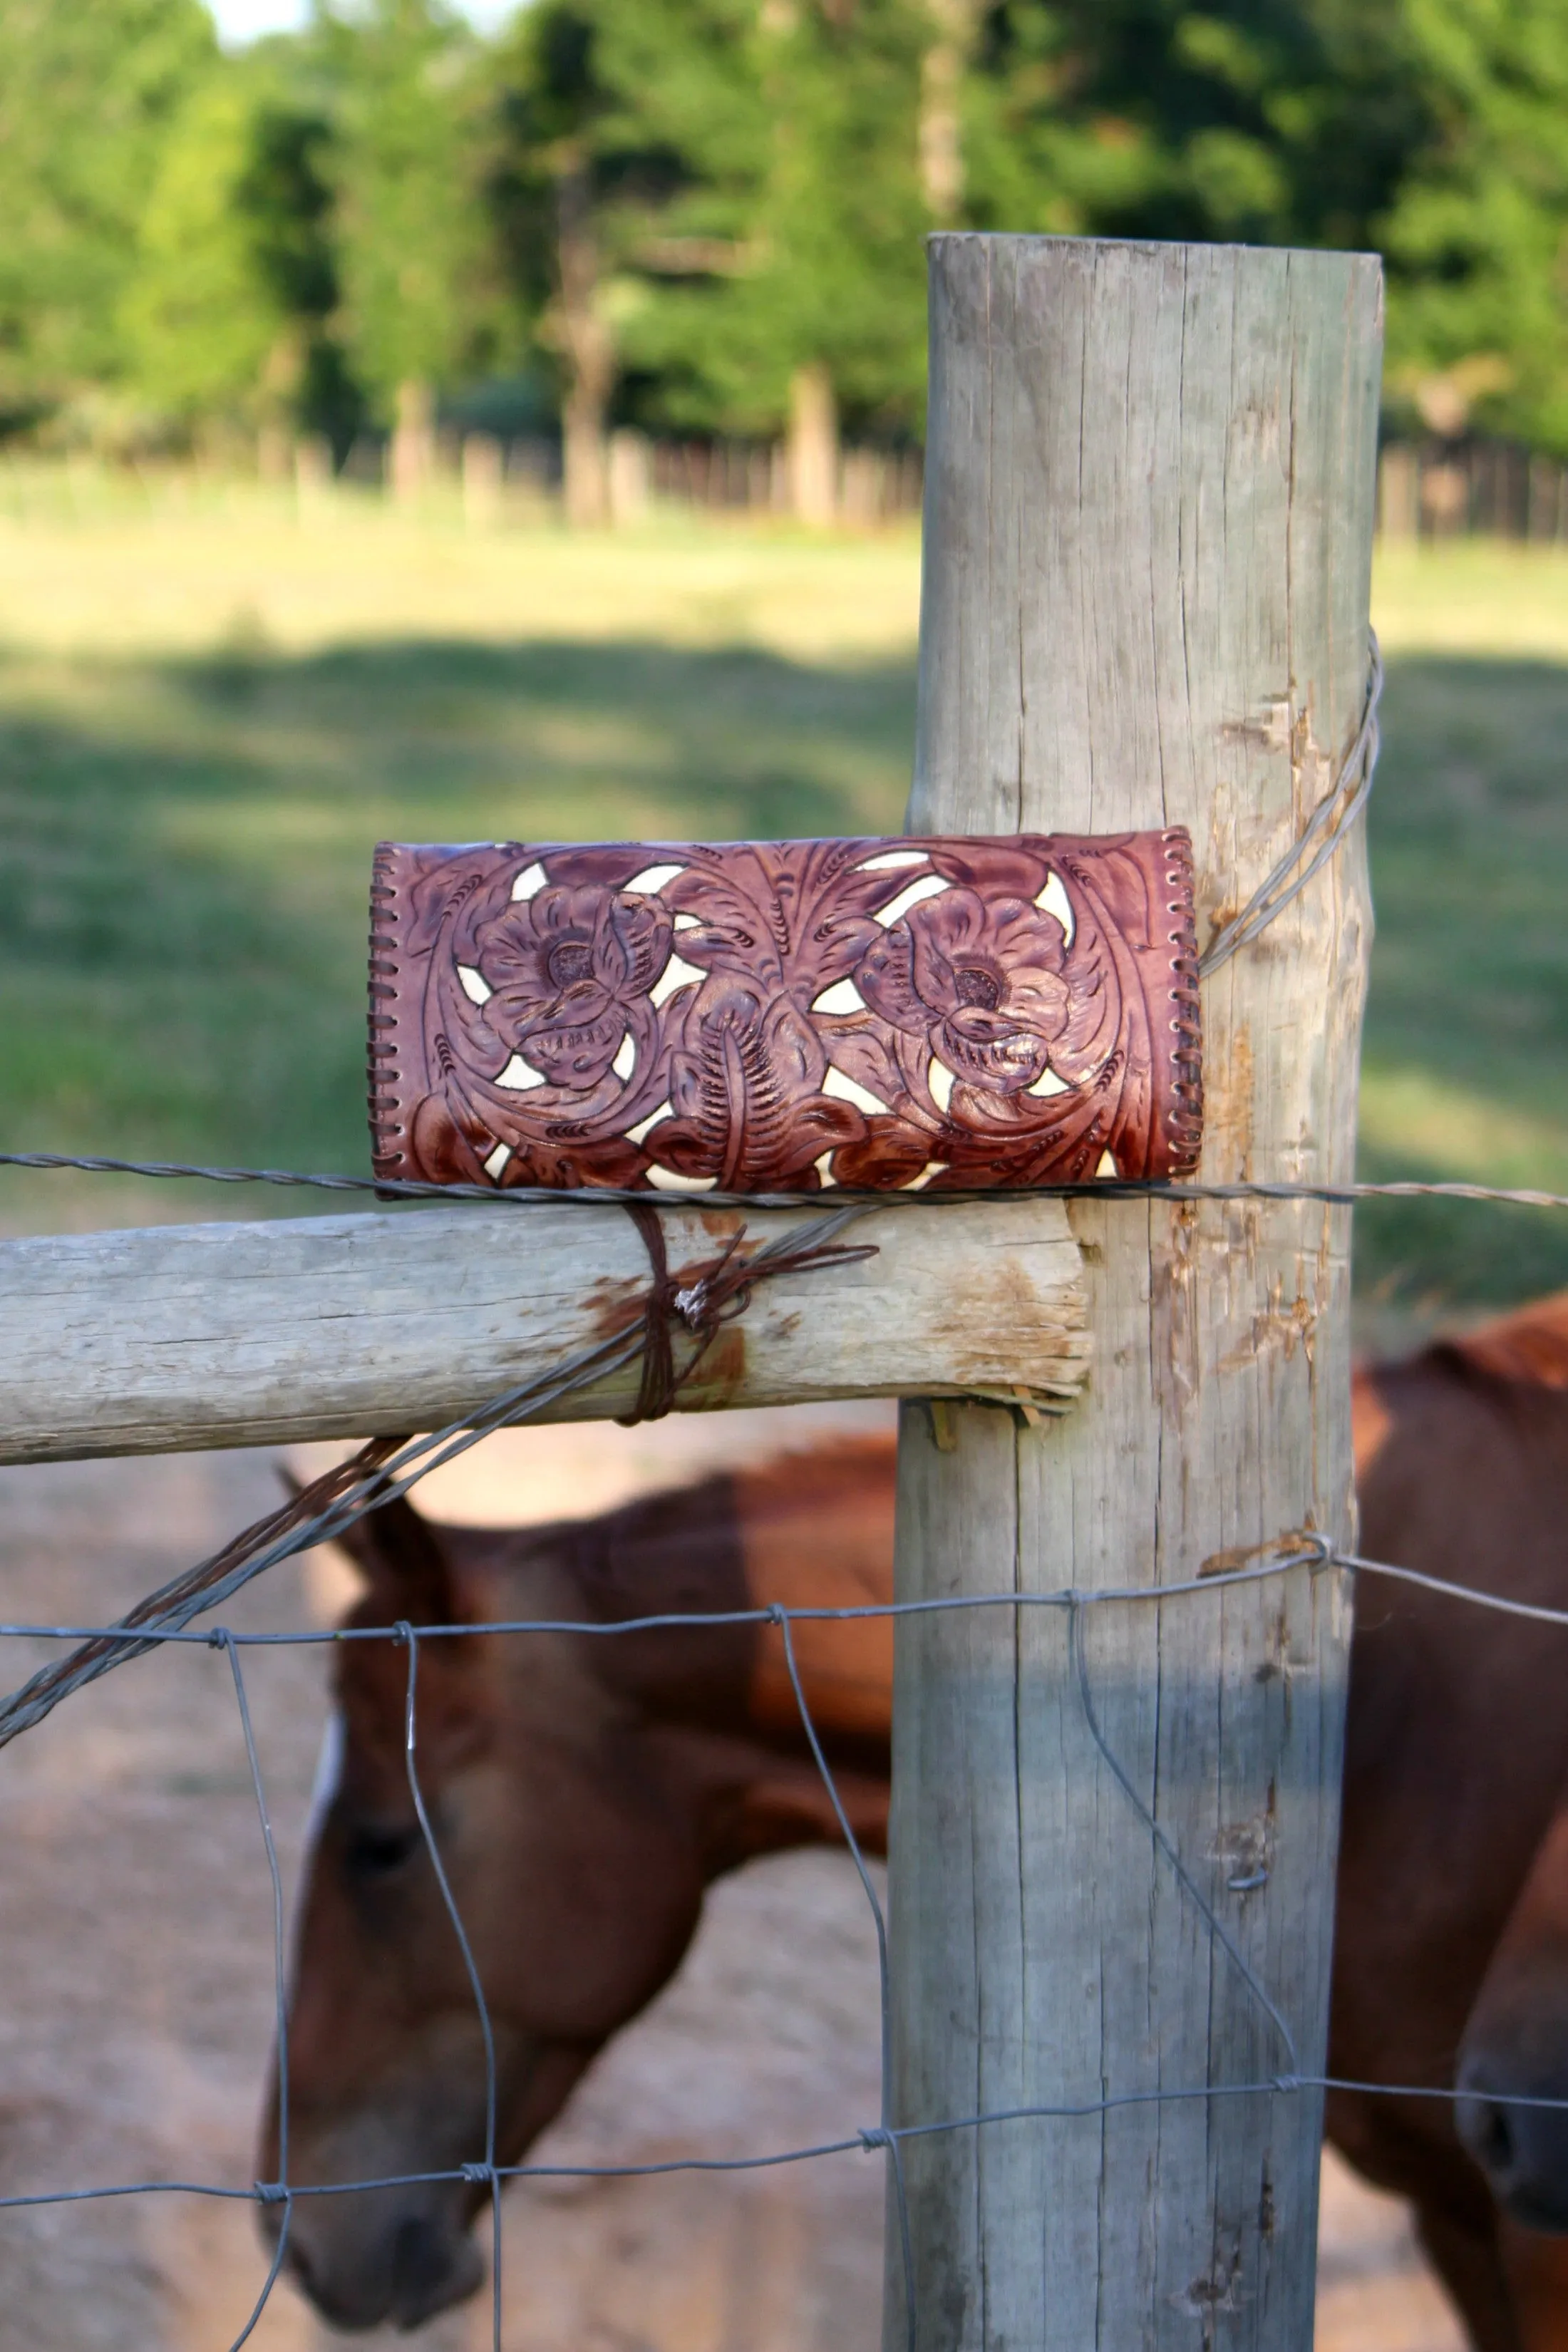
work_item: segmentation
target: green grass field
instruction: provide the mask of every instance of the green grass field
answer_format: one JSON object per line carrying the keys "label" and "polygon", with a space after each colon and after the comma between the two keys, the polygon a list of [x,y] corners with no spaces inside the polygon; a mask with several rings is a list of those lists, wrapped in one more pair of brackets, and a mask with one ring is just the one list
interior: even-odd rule
{"label": "green grass field", "polygon": [[[788,534],[670,524],[617,541],[569,541],[544,524],[479,537],[438,514],[416,526],[357,501],[310,519],[235,491],[158,503],[46,478],[0,488],[0,1129],[7,1145],[361,1170],[364,904],[369,847],[377,837],[805,833],[893,827],[903,806],[912,732],[918,550],[910,535],[822,545]],[[1364,1171],[1568,1186],[1568,560],[1470,546],[1384,562],[1375,597],[1390,668],[1372,839],[1378,923],[1362,1120]],[[1363,1213],[1357,1270],[1368,1306],[1420,1318],[1568,1282],[1568,1216],[1397,1205]],[[0,1180],[5,1228],[315,1205],[309,1199],[11,1176]]]}

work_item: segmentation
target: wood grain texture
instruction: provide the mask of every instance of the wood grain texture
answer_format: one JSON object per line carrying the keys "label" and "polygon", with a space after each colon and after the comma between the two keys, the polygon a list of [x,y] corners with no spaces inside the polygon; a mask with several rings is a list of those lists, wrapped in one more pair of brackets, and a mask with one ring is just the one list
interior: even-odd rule
{"label": "wood grain texture", "polygon": [[[110,1233],[0,1244],[0,1463],[350,1436],[442,1426],[617,1327],[648,1286],[648,1259],[629,1219],[617,1207],[467,1205],[416,1213]],[[1060,1205],[1001,1202],[871,1212],[840,1238],[877,1245],[870,1259],[783,1276],[757,1286],[745,1314],[724,1328],[679,1402],[686,1411],[918,1392],[1028,1392],[1047,1405],[1071,1397],[1081,1384],[1088,1349],[1079,1252]],[[665,1211],[671,1272],[710,1260],[742,1221],[734,1212]],[[630,1411],[638,1387],[635,1369],[567,1398],[545,1418],[603,1419]],[[746,1222],[756,1243],[814,1222],[810,1213],[759,1212]]]}
{"label": "wood grain texture", "polygon": [[[1245,899],[1330,786],[1363,704],[1382,306],[1380,268],[1370,257],[955,236],[934,239],[919,739],[910,829],[1191,827],[1202,942]],[[1035,2104],[1097,2103],[1322,2070],[1349,1608],[1336,1575],[1302,1572],[1241,1590],[1078,1612],[1094,1705],[1105,1738],[1291,2031],[1293,2054],[1207,1927],[1090,1736],[1063,1611],[970,1611],[900,1622],[897,1644],[892,1885],[895,2121],[912,2124]],[[1106,1204],[1069,1212],[1087,1253],[1094,1358],[1088,1396],[1068,1420],[1034,1430],[983,1405],[955,1410],[956,1449],[936,1451],[928,1417],[906,1405],[900,1450],[900,1596],[1174,1582],[1307,1524],[1351,1536],[1347,1214],[1300,1203]],[[1079,2119],[1014,2121],[906,2142],[921,2352],[1309,2350],[1321,2100],[1300,2092],[1129,2104]],[[1360,833],[1268,932],[1205,985],[1205,1179],[1342,1180],[1352,1175],[1359,1032],[1371,919]],[[888,2352],[906,2342],[899,2242],[889,2231]]]}

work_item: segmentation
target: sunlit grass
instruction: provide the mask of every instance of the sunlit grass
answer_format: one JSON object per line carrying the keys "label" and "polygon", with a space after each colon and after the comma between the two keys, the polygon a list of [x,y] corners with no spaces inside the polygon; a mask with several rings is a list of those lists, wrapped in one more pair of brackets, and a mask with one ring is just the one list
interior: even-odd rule
{"label": "sunlit grass", "polygon": [[812,536],[786,523],[689,520],[678,511],[613,537],[565,534],[542,509],[510,527],[468,530],[455,498],[438,497],[414,517],[352,488],[301,505],[290,494],[232,486],[174,493],[161,483],[146,495],[86,474],[72,495],[58,474],[10,476],[0,467],[0,642],[95,656],[228,652],[239,666],[269,651],[294,656],[351,642],[411,640],[496,646],[531,639],[595,643],[609,638],[691,648],[751,645],[800,659],[840,663],[906,651],[914,643],[918,601],[918,534],[914,526],[867,535]]}
{"label": "sunlit grass", "polygon": [[[1409,652],[1390,656],[1384,756],[1370,823],[1377,929],[1363,1065],[1361,1157],[1366,1174],[1451,1177],[1568,1192],[1568,667],[1558,661]],[[1358,1274],[1367,1289],[1430,1304],[1520,1297],[1568,1280],[1568,1213],[1402,1206],[1369,1211],[1358,1224]],[[1525,615],[1533,567],[1525,567],[1514,593]]]}
{"label": "sunlit grass", "polygon": [[1385,653],[1431,653],[1568,660],[1568,549],[1467,538],[1433,545],[1397,543],[1380,547],[1374,567],[1373,615]]}

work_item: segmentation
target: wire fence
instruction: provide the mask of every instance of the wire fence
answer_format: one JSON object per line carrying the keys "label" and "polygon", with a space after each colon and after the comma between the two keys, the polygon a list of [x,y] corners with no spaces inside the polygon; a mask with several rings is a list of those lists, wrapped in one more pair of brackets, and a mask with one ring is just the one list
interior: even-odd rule
{"label": "wire fence", "polygon": [[[1568,1612],[1478,1591],[1411,1568],[1345,1551],[1317,1532],[1287,1531],[1240,1566],[1163,1584],[984,1594],[826,1607],[667,1612],[611,1622],[557,1617],[246,1633],[190,1623],[282,1559],[332,1537],[498,1429],[527,1419],[605,1372],[647,1358],[653,1328],[679,1319],[696,1344],[690,1361],[667,1377],[661,1411],[726,1312],[738,1311],[754,1283],[785,1264],[826,1264],[845,1248],[839,1236],[889,1197],[853,1201],[746,1252],[744,1227],[700,1275],[670,1278],[658,1248],[648,1297],[630,1309],[626,1326],[525,1385],[502,1391],[478,1413],[424,1438],[379,1440],[111,1625],[0,1623],[0,1634],[76,1645],[0,1703],[0,1746],[33,1726],[76,1689],[161,1644],[184,1643],[222,1652],[229,1665],[269,1877],[273,1926],[279,2130],[279,2178],[245,2189],[193,2180],[142,2180],[2,2197],[0,2210],[133,2196],[177,2194],[250,2202],[279,2215],[275,2252],[257,2303],[230,2352],[249,2340],[287,2261],[292,2217],[299,2200],[447,2183],[486,2189],[490,2206],[492,2349],[502,2348],[501,2188],[510,2179],[626,2179],[678,2172],[752,2172],[859,2150],[884,2153],[900,2235],[907,2347],[919,2352],[920,2325],[903,2154],[906,2144],[943,2134],[1081,2118],[1151,2104],[1354,2092],[1392,2097],[1453,2099],[1451,2087],[1352,2081],[1304,2070],[1291,2029],[1106,1737],[1096,1705],[1085,1625],[1097,1610],[1167,1604],[1300,1572],[1387,1578],[1531,1622],[1568,1628]],[[652,2164],[542,2165],[498,2161],[499,2081],[492,2013],[420,1780],[416,1705],[422,1645],[460,1638],[572,1635],[603,1640],[663,1630],[772,1626],[779,1630],[801,1729],[872,1912],[879,1957],[883,2095],[879,2116],[832,2139],[739,2157],[680,2158]],[[1278,2046],[1275,2070],[1245,2082],[1141,2089],[896,2124],[889,2115],[890,1990],[884,1910],[809,1706],[792,1632],[801,1622],[903,1618],[971,1609],[1065,1613],[1071,1679],[1091,1741],[1127,1803]],[[241,1661],[245,1649],[371,1642],[405,1646],[405,1768],[417,1826],[471,1991],[486,2053],[483,2154],[454,2168],[321,2183],[291,2181],[289,2172],[289,1993],[283,1889]],[[1372,1194],[1441,1192],[1563,1207],[1558,1197],[1475,1187],[1242,1185],[1094,1188],[1102,1200],[1139,1192],[1179,1199],[1349,1200]],[[1504,2105],[1568,2108],[1568,2099],[1487,2093]]]}
{"label": "wire fence", "polygon": [[[540,1616],[417,1626],[406,1620],[383,1626],[250,1633],[173,1626],[138,1633],[137,1651],[176,1643],[221,1654],[230,1673],[270,1887],[278,2095],[278,2178],[244,2189],[193,2179],[149,2179],[0,2196],[0,2211],[131,2197],[180,2195],[249,2203],[278,2211],[277,2242],[260,2293],[230,2352],[253,2335],[288,2258],[291,2218],[300,2200],[447,2183],[486,2189],[490,2211],[491,2347],[501,2352],[504,2307],[500,2195],[506,2181],[531,2179],[620,2179],[680,2173],[753,2172],[858,2151],[884,2153],[899,2228],[908,2352],[918,2352],[921,2336],[903,2151],[907,2144],[939,2135],[1108,2115],[1120,2108],[1200,2100],[1287,2097],[1337,2090],[1400,2098],[1452,2100],[1450,2086],[1352,2080],[1303,2070],[1292,2028],[1219,1916],[1105,1733],[1097,1708],[1085,1626],[1095,1612],[1219,1596],[1240,1585],[1328,1571],[1394,1580],[1463,1603],[1568,1630],[1568,1611],[1514,1601],[1337,1548],[1323,1535],[1289,1531],[1240,1567],[1159,1585],[1005,1592],[849,1605],[671,1612],[613,1621]],[[852,2124],[837,2138],[742,2156],[677,2158],[656,2163],[554,2165],[499,2161],[500,2081],[492,2013],[421,1780],[416,1726],[419,1665],[426,1643],[459,1639],[566,1635],[602,1640],[676,1629],[777,1628],[800,1726],[876,1926],[884,2100],[876,2122]],[[1089,1734],[1126,1802],[1275,2041],[1279,2064],[1250,2081],[1138,2089],[896,2124],[887,2109],[891,2008],[887,1927],[881,1901],[809,1704],[793,1633],[800,1623],[903,1618],[964,1610],[1061,1612],[1067,1619],[1069,1674]],[[247,1650],[369,1642],[406,1649],[403,1759],[418,1832],[468,1979],[486,2055],[483,2153],[455,2168],[319,2183],[290,2180],[288,1937],[281,1874],[241,1655]],[[0,1637],[105,1644],[126,1656],[125,1627],[27,1622],[0,1622]],[[1568,2099],[1501,2093],[1483,2095],[1510,2106],[1568,2109]]]}

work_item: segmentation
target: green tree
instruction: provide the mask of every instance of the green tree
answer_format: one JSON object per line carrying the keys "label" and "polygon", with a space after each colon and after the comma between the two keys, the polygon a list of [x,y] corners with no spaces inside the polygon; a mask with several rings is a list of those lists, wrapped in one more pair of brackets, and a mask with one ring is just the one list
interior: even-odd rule
{"label": "green tree", "polygon": [[172,126],[141,226],[138,264],[123,304],[129,362],[137,383],[153,406],[187,425],[215,418],[253,421],[267,364],[284,332],[285,317],[258,261],[252,229],[238,197],[251,159],[251,108],[237,73],[216,73],[194,94]]}
{"label": "green tree", "polygon": [[746,232],[756,205],[759,143],[767,134],[749,40],[754,0],[538,0],[520,16],[498,60],[496,139],[491,187],[522,319],[560,374],[566,510],[574,523],[595,525],[606,518],[605,425],[618,388],[630,366],[657,412],[705,324],[666,299],[671,287],[705,286],[746,265]]}
{"label": "green tree", "polygon": [[189,430],[209,424],[256,424],[268,364],[285,332],[286,317],[258,261],[253,227],[239,199],[251,158],[252,109],[238,73],[220,69],[196,89],[171,125],[140,227],[137,263],[122,304],[122,320],[130,374],[153,413]]}
{"label": "green tree", "polygon": [[7,0],[0,12],[0,410],[17,417],[41,414],[92,383],[112,382],[121,371],[121,299],[135,262],[138,226],[167,128],[195,84],[211,71],[216,53],[212,22],[200,0]]}
{"label": "green tree", "polygon": [[1427,114],[1414,78],[1406,0],[1217,0],[1199,10],[1176,0],[1003,0],[984,11],[965,112],[968,208],[974,225],[1198,240],[1363,244],[1392,197],[1406,159],[1424,132]]}
{"label": "green tree", "polygon": [[428,469],[436,394],[478,365],[495,321],[488,225],[478,183],[481,148],[476,41],[462,21],[439,0],[369,0],[362,10],[329,12],[320,21],[320,36],[335,91],[334,246],[342,291],[340,328],[351,367],[382,419],[394,419],[393,480],[399,493],[416,490]]}
{"label": "green tree", "polygon": [[1568,453],[1568,0],[1213,0],[1202,9],[1173,0],[1000,0],[984,9],[960,110],[968,215],[977,226],[1379,247],[1389,266],[1388,389],[1391,408],[1447,435],[1479,425]]}
{"label": "green tree", "polygon": [[765,123],[758,197],[749,233],[755,262],[711,289],[707,333],[698,345],[700,375],[731,419],[755,432],[788,421],[795,507],[810,520],[827,520],[834,505],[838,416],[846,413],[858,430],[893,434],[919,430],[923,412],[925,318],[923,234],[931,225],[931,205],[921,163],[922,72],[934,31],[923,0],[768,0],[759,14],[755,52]]}
{"label": "green tree", "polygon": [[317,67],[313,44],[278,39],[255,53],[259,72],[247,165],[237,189],[237,200],[249,225],[254,264],[286,324],[280,357],[283,384],[292,422],[330,437],[342,454],[364,419],[364,398],[351,372],[337,329],[341,292],[336,250],[332,178],[333,132],[329,100]]}
{"label": "green tree", "polygon": [[1379,226],[1390,266],[1388,382],[1394,402],[1415,410],[1432,429],[1449,435],[1474,424],[1568,456],[1568,0],[1405,0],[1411,46],[1430,128],[1412,156]]}
{"label": "green tree", "polygon": [[797,507],[821,517],[833,504],[837,412],[847,407],[859,424],[906,431],[919,423],[923,374],[921,68],[933,34],[923,0],[540,0],[519,19],[504,69],[505,162],[497,174],[515,274],[541,338],[560,362],[569,512],[589,520],[604,512],[604,427],[618,384],[649,423],[768,435],[790,424]]}
{"label": "green tree", "polygon": [[132,375],[150,408],[191,432],[234,425],[258,431],[263,452],[279,448],[300,425],[341,431],[352,397],[330,329],[339,293],[331,241],[330,125],[311,80],[307,49],[280,39],[219,66],[195,89],[170,128],[141,226],[137,267],[124,299],[123,318]]}

